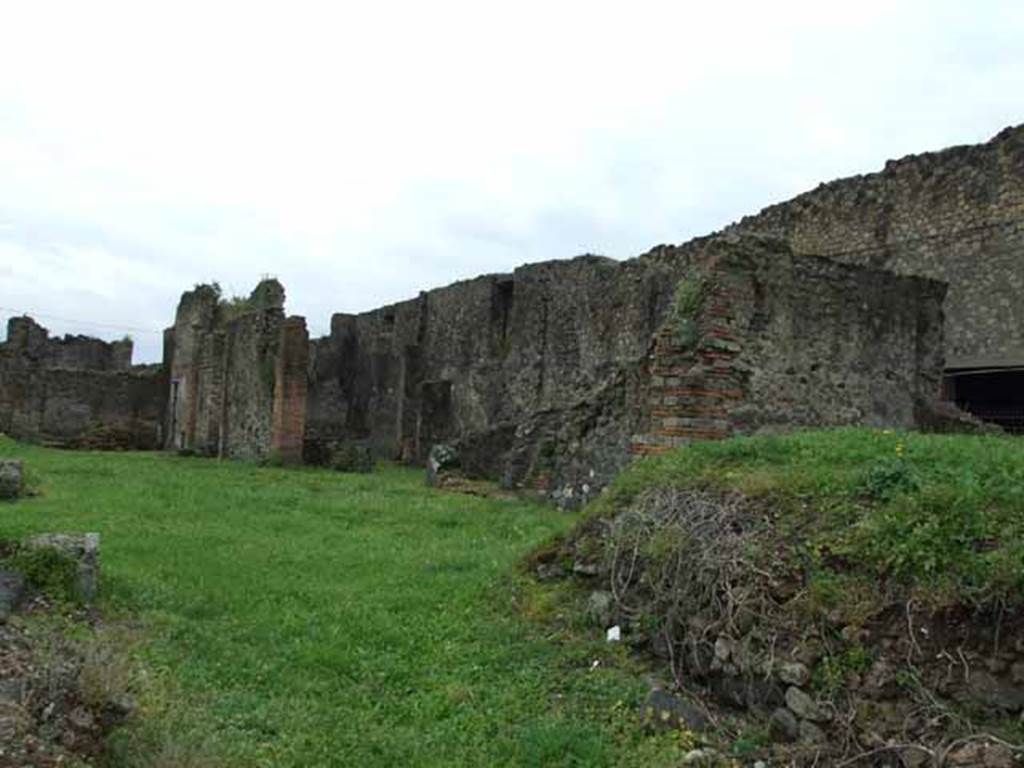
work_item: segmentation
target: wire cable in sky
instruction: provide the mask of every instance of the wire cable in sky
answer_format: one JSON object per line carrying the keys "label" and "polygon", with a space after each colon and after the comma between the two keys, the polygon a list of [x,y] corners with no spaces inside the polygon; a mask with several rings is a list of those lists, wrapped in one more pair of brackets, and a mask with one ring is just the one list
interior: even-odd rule
{"label": "wire cable in sky", "polygon": [[101,328],[124,332],[140,333],[163,334],[163,330],[158,330],[82,320],[71,319],[48,314],[0,306],[0,312],[7,312],[17,316],[29,316],[35,318],[41,318],[66,323],[77,326],[82,326],[92,328]]}

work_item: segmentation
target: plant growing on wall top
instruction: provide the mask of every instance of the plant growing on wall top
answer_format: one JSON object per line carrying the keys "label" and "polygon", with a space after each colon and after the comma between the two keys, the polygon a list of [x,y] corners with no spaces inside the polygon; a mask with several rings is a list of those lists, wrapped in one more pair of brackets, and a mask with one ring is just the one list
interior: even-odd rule
{"label": "plant growing on wall top", "polygon": [[692,349],[700,342],[699,317],[710,290],[709,278],[704,274],[699,272],[688,276],[679,281],[675,291],[672,315],[676,343],[685,348]]}
{"label": "plant growing on wall top", "polygon": [[256,308],[251,298],[242,296],[235,296],[225,299],[220,299],[218,303],[218,311],[221,317],[224,321],[228,322],[244,314],[254,311]]}

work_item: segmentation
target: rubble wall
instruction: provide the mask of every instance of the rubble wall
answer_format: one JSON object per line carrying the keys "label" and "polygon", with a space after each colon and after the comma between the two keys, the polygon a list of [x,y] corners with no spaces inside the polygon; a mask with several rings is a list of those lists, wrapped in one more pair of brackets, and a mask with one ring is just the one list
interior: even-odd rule
{"label": "rubble wall", "polygon": [[[563,503],[577,503],[598,492],[635,453],[652,452],[693,439],[711,439],[739,432],[810,425],[857,424],[914,425],[914,399],[937,396],[942,366],[942,284],[793,254],[784,241],[732,236],[705,239],[622,263],[594,256],[528,265],[512,273],[486,276],[422,294],[416,299],[359,315],[335,315],[330,336],[313,342],[310,362],[309,439],[365,441],[380,457],[420,462],[435,442],[457,444],[469,473],[497,478],[507,487],[535,487]],[[670,333],[679,283],[712,270],[717,292],[700,322],[710,330],[697,349],[677,349]]]}
{"label": "rubble wall", "polygon": [[945,353],[952,367],[970,367],[973,361],[984,366],[996,363],[1024,364],[1024,126],[1006,129],[986,144],[958,147],[888,162],[883,171],[834,181],[740,221],[731,230],[763,233],[785,239],[796,253],[822,255],[845,263],[885,268],[900,274],[930,277],[948,283]]}
{"label": "rubble wall", "polygon": [[107,449],[151,449],[159,447],[162,441],[162,417],[166,392],[166,379],[160,366],[131,366],[132,342],[128,340],[112,343],[82,336],[50,338],[47,330],[27,316],[9,320],[7,341],[0,345],[0,430],[16,438],[63,448]]}

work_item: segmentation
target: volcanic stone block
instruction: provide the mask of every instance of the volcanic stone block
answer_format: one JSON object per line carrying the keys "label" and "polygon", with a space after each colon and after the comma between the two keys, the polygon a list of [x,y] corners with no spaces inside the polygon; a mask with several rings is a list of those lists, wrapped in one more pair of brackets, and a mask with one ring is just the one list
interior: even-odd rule
{"label": "volcanic stone block", "polygon": [[21,495],[23,488],[23,465],[21,461],[17,460],[4,459],[0,461],[0,499],[4,499],[8,500],[17,498]]}
{"label": "volcanic stone block", "polygon": [[451,446],[444,444],[436,444],[431,449],[427,461],[426,482],[428,486],[435,487],[441,486],[446,475],[459,471],[461,464],[458,451]]}
{"label": "volcanic stone block", "polygon": [[0,623],[5,622],[10,614],[16,610],[24,595],[25,587],[25,581],[22,574],[12,571],[0,571]]}
{"label": "volcanic stone block", "polygon": [[31,537],[23,545],[28,550],[52,549],[69,558],[77,564],[77,571],[73,588],[74,597],[84,602],[89,602],[95,599],[98,593],[100,565],[99,560],[99,547],[100,535],[96,533],[71,534],[65,533],[47,533]]}

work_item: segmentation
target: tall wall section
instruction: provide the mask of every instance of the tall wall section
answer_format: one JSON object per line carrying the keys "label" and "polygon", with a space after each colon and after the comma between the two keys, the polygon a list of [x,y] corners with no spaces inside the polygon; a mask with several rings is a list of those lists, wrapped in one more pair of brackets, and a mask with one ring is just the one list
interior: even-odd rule
{"label": "tall wall section", "polygon": [[950,284],[946,307],[946,351],[948,367],[958,368],[1024,364],[1024,125],[1004,130],[987,144],[958,147],[888,162],[881,172],[834,181],[742,220],[730,229],[769,234],[786,240],[797,253],[821,255],[850,264],[880,267],[902,274],[931,277]]}
{"label": "tall wall section", "polygon": [[223,302],[216,287],[201,285],[181,297],[174,325],[165,335],[165,364],[169,371],[169,391],[166,418],[166,448],[192,451],[204,455],[248,459],[278,458],[287,463],[301,462],[304,434],[308,352],[308,338],[303,318],[284,316],[284,290],[275,280],[263,281],[246,301]]}
{"label": "tall wall section", "polygon": [[166,379],[160,366],[131,366],[132,344],[130,340],[111,343],[83,336],[50,337],[47,330],[28,317],[9,319],[7,341],[0,345],[0,431],[20,439],[66,448],[127,449],[153,449],[161,444],[162,416],[166,391]]}

